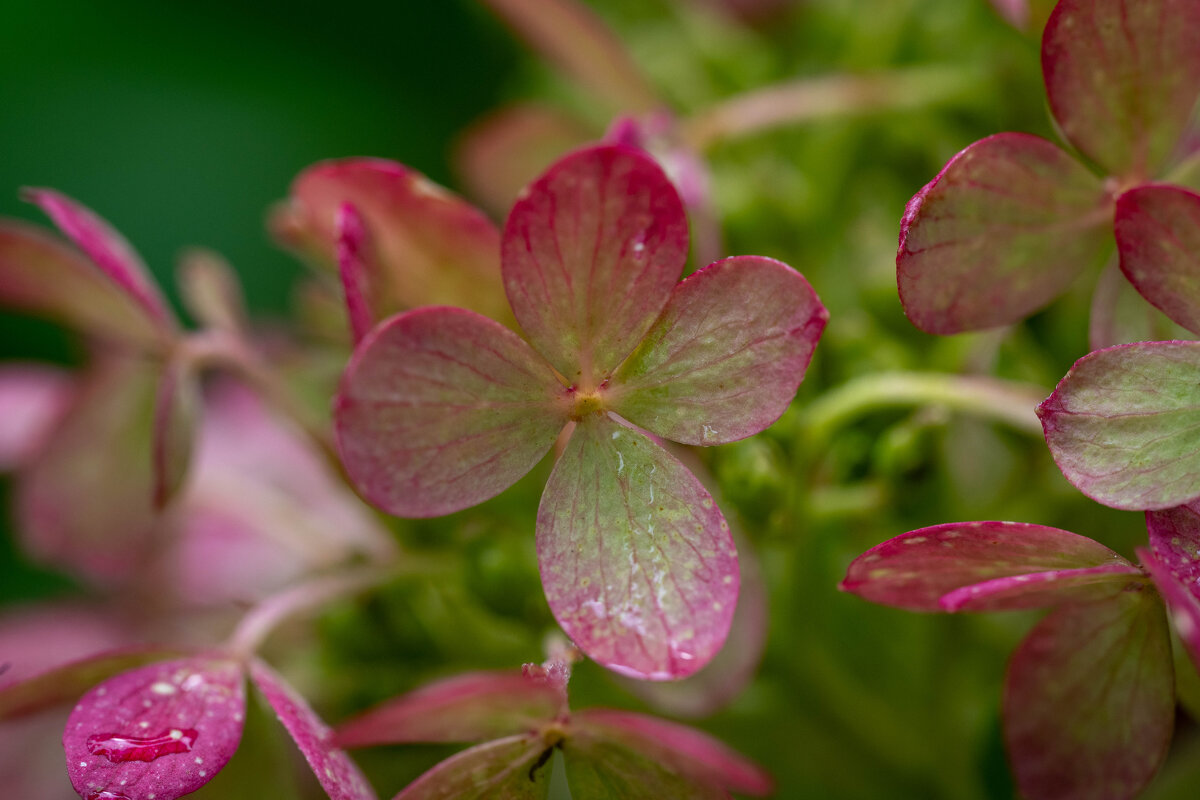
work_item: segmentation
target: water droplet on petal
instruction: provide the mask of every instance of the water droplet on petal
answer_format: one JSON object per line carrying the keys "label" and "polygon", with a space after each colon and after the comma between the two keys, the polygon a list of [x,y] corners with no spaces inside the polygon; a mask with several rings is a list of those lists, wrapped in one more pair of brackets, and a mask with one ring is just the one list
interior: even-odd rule
{"label": "water droplet on petal", "polygon": [[132,761],[150,762],[162,756],[180,753],[189,752],[199,734],[195,729],[172,729],[160,735],[151,737],[133,737],[112,733],[91,735],[87,741],[87,749],[93,754],[106,756],[110,762],[117,763]]}

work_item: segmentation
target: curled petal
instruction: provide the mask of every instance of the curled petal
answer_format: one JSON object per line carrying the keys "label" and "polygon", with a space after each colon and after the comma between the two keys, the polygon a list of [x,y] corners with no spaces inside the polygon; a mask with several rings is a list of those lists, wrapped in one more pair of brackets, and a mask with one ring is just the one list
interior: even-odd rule
{"label": "curled petal", "polygon": [[1200,382],[1200,342],[1177,341],[1130,344],[1096,351],[1080,359],[1038,409],[1047,443],[1055,460],[1067,479],[1086,495],[1106,505],[1127,510],[1161,509],[1186,503],[1200,495],[1200,398],[1195,391]]}
{"label": "curled petal", "polygon": [[1200,195],[1178,187],[1156,185],[1136,188],[1118,198],[1115,228],[1122,271],[1140,294],[1172,320],[1194,333],[1200,334]]}
{"label": "curled petal", "polygon": [[336,224],[338,266],[353,342],[356,347],[367,334],[377,321],[367,300],[372,294],[372,276],[378,281],[381,277],[379,269],[368,252],[369,245],[363,219],[353,204],[345,203],[339,208]]}
{"label": "curled petal", "polygon": [[1097,602],[1064,605],[1042,620],[1013,655],[1006,678],[1003,698],[1005,738],[1018,787],[1029,800],[1126,800],[1135,796],[1156,772],[1167,752],[1174,721],[1174,681],[1169,636],[1162,604],[1156,593],[1146,587]]}
{"label": "curled petal", "polygon": [[480,672],[457,676],[430,684],[382,705],[343,725],[337,733],[337,743],[348,748],[374,744],[407,742],[458,742],[481,741],[529,732],[556,717],[565,699],[561,691],[547,683],[530,680],[520,673],[502,672]]}
{"label": "curled petal", "polygon": [[503,234],[502,265],[505,288],[515,316],[534,347],[572,384],[594,390],[635,348],[664,307],[687,259],[688,235],[686,216],[679,195],[659,166],[643,152],[622,146],[605,145],[579,150],[560,160],[530,187],[512,209]]}
{"label": "curled petal", "polygon": [[665,309],[638,348],[613,375],[613,409],[632,422],[660,436],[687,444],[714,445],[741,439],[767,428],[785,411],[800,384],[829,314],[803,277],[783,263],[762,257],[742,256],[716,262],[679,283]]}
{"label": "curled petal", "polygon": [[1043,607],[1066,600],[1114,593],[1141,573],[1115,553],[1092,539],[1052,527],[1012,522],[971,522],[945,524],[913,531],[881,543],[853,561],[840,588],[877,603],[919,611],[972,611]]}
{"label": "curled petal", "polygon": [[1174,153],[1200,92],[1200,6],[1191,0],[1060,0],[1046,25],[1042,45],[1042,63],[1050,107],[1067,140],[1111,174],[1144,179],[1153,177]]}
{"label": "curled petal", "polygon": [[1102,261],[1110,246],[1111,202],[1100,181],[1060,148],[1035,136],[1004,132],[976,142],[955,156],[938,176],[909,201],[902,222],[897,260],[898,289],[906,313],[915,326],[931,333],[946,334],[988,328],[1019,321],[1060,294],[1080,272]]}
{"label": "curled petal", "polygon": [[245,694],[241,666],[219,658],[195,657],[157,663],[119,674],[86,693],[68,719],[63,738],[69,776],[75,788],[85,800],[171,800],[199,789],[221,770],[236,751],[241,738],[245,708]]}
{"label": "curled petal", "polygon": [[735,548],[727,524],[710,495],[687,469],[646,436],[598,415],[581,420],[551,475],[538,512],[537,545],[541,575],[549,606],[563,629],[590,658],[624,675],[659,680],[685,677],[704,666],[722,646],[728,633],[737,599],[740,576]]}
{"label": "curled petal", "polygon": [[500,493],[529,471],[546,453],[568,420],[564,388],[551,370],[518,336],[499,324],[466,310],[433,306],[398,315],[376,328],[357,350],[343,378],[334,413],[339,451],[349,475],[362,494],[377,507],[400,516],[429,518],[469,507]]}

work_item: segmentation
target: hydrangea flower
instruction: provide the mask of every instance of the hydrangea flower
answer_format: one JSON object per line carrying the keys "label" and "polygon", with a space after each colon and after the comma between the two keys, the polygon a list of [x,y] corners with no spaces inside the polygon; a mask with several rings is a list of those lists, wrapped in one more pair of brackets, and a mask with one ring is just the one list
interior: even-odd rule
{"label": "hydrangea flower", "polygon": [[730,790],[759,796],[771,792],[773,781],[760,767],[696,729],[637,713],[601,708],[570,712],[567,700],[570,663],[551,660],[544,665],[526,664],[522,672],[478,672],[443,679],[383,704],[339,728],[334,742],[346,748],[389,743],[475,743],[469,748],[433,767],[396,796],[396,800],[424,800],[428,798],[545,798],[549,796],[551,759],[556,751],[561,752],[573,798],[619,797],[628,800],[658,800],[662,798],[728,798]]}
{"label": "hydrangea flower", "polygon": [[751,436],[780,417],[797,389],[828,315],[805,279],[780,261],[751,256],[719,260],[677,284],[688,250],[688,228],[679,196],[660,168],[639,150],[603,144],[565,156],[529,188],[510,213],[500,245],[503,286],[528,343],[502,325],[462,308],[419,308],[383,321],[362,340],[345,372],[335,407],[338,446],[347,472],[364,497],[383,510],[405,517],[435,517],[472,506],[505,490],[541,460],[565,429],[572,433],[546,487],[537,517],[537,545],[543,584],[555,618],[590,657],[622,673],[657,679],[683,677],[702,667],[724,642],[739,591],[738,559],[728,527],[712,498],[691,473],[645,432],[691,445],[715,445]]}
{"label": "hydrangea flower", "polygon": [[1003,701],[1004,733],[1012,767],[1022,795],[1033,800],[1116,800],[1133,797],[1152,778],[1165,757],[1171,738],[1175,709],[1174,674],[1166,609],[1194,665],[1200,667],[1200,509],[1195,506],[1146,513],[1151,547],[1139,550],[1140,568],[1091,539],[1051,527],[1010,522],[951,523],[913,531],[880,544],[854,560],[841,587],[874,602],[916,611],[969,612],[1052,607],[1052,611],[1035,627],[1013,655],[1006,675]]}
{"label": "hydrangea flower", "polygon": [[[959,153],[908,203],[902,223],[897,260],[898,289],[907,315],[916,326],[931,333],[948,334],[1017,322],[1057,297],[1085,270],[1101,265],[1111,250],[1114,213],[1118,230],[1123,223],[1116,199],[1125,191],[1164,175],[1183,180],[1189,168],[1186,133],[1200,89],[1200,6],[1190,0],[1060,0],[1047,23],[1042,40],[1042,65],[1051,113],[1073,153],[1037,136],[1003,132],[976,142]],[[1112,317],[1122,292],[1105,282],[1096,295],[1094,321]],[[1102,324],[1093,327],[1093,347],[1129,341]]]}

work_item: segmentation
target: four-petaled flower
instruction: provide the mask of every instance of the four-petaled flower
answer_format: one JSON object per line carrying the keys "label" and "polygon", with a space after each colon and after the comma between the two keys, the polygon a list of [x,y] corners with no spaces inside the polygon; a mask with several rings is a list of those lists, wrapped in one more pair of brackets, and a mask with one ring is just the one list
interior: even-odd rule
{"label": "four-petaled flower", "polygon": [[883,543],[854,560],[840,588],[878,603],[916,611],[970,612],[1054,607],[1014,653],[1006,677],[1003,704],[1005,737],[1019,789],[1029,800],[1120,799],[1134,797],[1158,770],[1170,742],[1175,714],[1174,670],[1164,601],[1187,652],[1200,670],[1200,505],[1146,513],[1151,548],[1139,550],[1140,568],[1091,539],[1051,527],[1009,522],[951,523],[909,532]]}
{"label": "four-petaled flower", "polygon": [[[662,170],[639,150],[609,144],[579,150],[556,163],[515,203],[500,243],[504,291],[528,343],[499,323],[463,309],[424,307],[386,319],[361,341],[345,373],[335,407],[338,446],[350,478],[368,500],[393,515],[435,517],[472,506],[505,490],[540,461],[566,427],[571,436],[550,477],[537,515],[537,549],[545,593],[557,621],[590,657],[618,672],[655,679],[681,678],[704,666],[726,639],[740,584],[737,556],[727,524],[709,494],[686,468],[643,431],[690,445],[718,445],[758,433],[783,414],[798,387],[828,315],[805,279],[780,261],[750,256],[721,259],[678,283],[687,256],[688,230],[681,200]],[[354,272],[361,248],[343,248],[343,274]],[[345,281],[355,309],[353,275]]]}

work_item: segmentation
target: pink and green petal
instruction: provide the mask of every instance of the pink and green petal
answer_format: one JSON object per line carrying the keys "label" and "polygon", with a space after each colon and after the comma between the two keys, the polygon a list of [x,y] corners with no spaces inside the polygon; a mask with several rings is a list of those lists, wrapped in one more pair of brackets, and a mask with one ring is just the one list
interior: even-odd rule
{"label": "pink and green petal", "polygon": [[1117,345],[1145,341],[1161,341],[1190,338],[1188,332],[1165,316],[1160,310],[1151,305],[1125,277],[1115,258],[1104,270],[1094,290],[1089,319],[1089,345],[1091,350],[1098,350]]}
{"label": "pink and green petal", "polygon": [[499,270],[499,231],[483,213],[415,171],[391,161],[357,158],[319,163],[304,170],[293,182],[290,200],[276,210],[270,224],[279,242],[329,270],[337,269],[338,214],[343,205],[350,202],[361,215],[372,253],[382,273],[369,300],[376,320],[416,306],[442,304],[463,306],[498,319],[507,319]]}
{"label": "pink and green petal", "polygon": [[606,144],[577,151],[558,161],[526,191],[510,212],[503,236],[502,267],[506,291],[517,320],[532,344],[570,383],[587,391],[596,389],[639,343],[664,308],[685,264],[688,247],[687,221],[680,197],[662,169],[647,155],[631,148]]}
{"label": "pink and green petal", "polygon": [[1038,408],[1048,446],[1060,469],[1072,484],[1090,498],[1112,507],[1129,510],[1156,510],[1184,504],[1200,495],[1200,393],[1200,342],[1177,341],[1130,344],[1094,352],[1078,360],[1053,393]]}
{"label": "pink and green petal", "polygon": [[488,5],[532,47],[572,78],[610,103],[614,108],[632,112],[645,112],[662,104],[618,37],[583,3],[572,0],[484,0]]}
{"label": "pink and green petal", "polygon": [[583,733],[597,740],[606,738],[618,742],[684,774],[692,775],[735,792],[757,796],[771,794],[775,782],[764,769],[707,734],[694,728],[642,714],[611,709],[597,708],[575,713],[571,720],[572,735]]}
{"label": "pink and green petal", "polygon": [[1046,25],[1042,47],[1042,64],[1050,107],[1066,139],[1110,174],[1143,181],[1156,176],[1175,152],[1200,92],[1200,6],[1189,0],[1060,0]]}
{"label": "pink and green petal", "polygon": [[1001,133],[976,142],[955,156],[932,181],[910,200],[902,220],[897,262],[899,292],[906,313],[914,325],[930,333],[948,334],[994,327],[1019,321],[1060,295],[1079,273],[1102,262],[1111,245],[1112,203],[1100,181],[1060,148],[1038,137],[1017,133]]}
{"label": "pink and green petal", "polygon": [[432,307],[400,314],[376,328],[357,350],[344,375],[334,411],[338,448],[350,478],[365,498],[384,511],[406,517],[432,517],[464,509],[496,495],[527,473],[547,452],[568,420],[565,390],[552,371],[517,335],[498,323],[463,309]]}
{"label": "pink and green petal", "polygon": [[362,773],[346,753],[333,745],[333,733],[317,715],[303,698],[272,669],[261,661],[255,660],[250,663],[250,676],[256,686],[260,690],[299,749],[330,800],[375,800],[376,794]]}
{"label": "pink and green petal", "polygon": [[244,680],[240,664],[215,657],[194,657],[152,664],[117,675],[84,694],[67,721],[63,739],[69,777],[77,792],[86,800],[174,800],[199,789],[215,776],[235,753],[241,738],[245,708]]}
{"label": "pink and green petal", "polygon": [[659,800],[663,798],[688,798],[692,800],[728,800],[729,794],[725,787],[708,776],[680,771],[674,763],[662,761],[660,747],[648,752],[640,749],[641,741],[628,742],[604,729],[593,730],[585,725],[574,731],[562,747],[567,778],[573,800]]}
{"label": "pink and green petal", "polygon": [[90,335],[112,342],[148,349],[162,347],[165,343],[164,331],[135,298],[81,254],[42,229],[14,220],[0,220],[0,305],[47,316]]}
{"label": "pink and green petal", "polygon": [[430,769],[396,796],[393,800],[544,800],[548,797],[550,772],[549,756],[553,754],[540,737],[521,734],[481,744],[457,754]]}
{"label": "pink and green petal", "polygon": [[684,444],[713,445],[742,439],[768,427],[784,413],[799,386],[829,315],[805,279],[787,265],[764,257],[744,256],[717,261],[678,284],[666,307],[641,344],[613,375],[611,392],[613,410],[648,431]]}
{"label": "pink and green petal", "polygon": [[27,189],[22,192],[23,198],[40,207],[51,219],[63,234],[85,253],[98,268],[140,305],[146,314],[165,330],[172,331],[177,327],[174,316],[167,306],[158,287],[140,257],[128,242],[104,220],[83,205],[60,193],[49,189]]}
{"label": "pink and green petal", "polygon": [[[31,714],[59,704],[75,700],[89,688],[120,673],[174,656],[179,655],[179,650],[159,647],[140,647],[110,650],[74,660],[30,676],[5,683],[0,689],[0,720],[7,720]],[[18,654],[15,647],[11,654],[6,653],[6,659]],[[27,639],[21,646],[28,648],[30,643]]]}
{"label": "pink and green petal", "polygon": [[1023,523],[990,521],[944,524],[912,531],[879,544],[853,561],[840,588],[876,603],[917,611],[974,611],[1044,607],[1068,600],[1113,594],[1141,573],[1127,561],[1094,540],[1060,529]]}
{"label": "pink and green petal", "polygon": [[1184,189],[1163,185],[1137,187],[1118,198],[1115,228],[1122,271],[1140,294],[1172,320],[1193,333],[1200,334],[1200,195]]}
{"label": "pink and green petal", "polygon": [[706,665],[726,641],[737,599],[739,578],[737,555],[729,528],[711,496],[685,467],[646,436],[598,414],[580,421],[551,475],[538,511],[537,547],[544,590],[551,609],[562,628],[589,657],[616,672],[645,679],[664,680],[686,677]]}
{"label": "pink and green petal", "polygon": [[528,104],[504,107],[472,123],[458,141],[454,151],[454,164],[469,194],[493,213],[501,217],[508,213],[521,191],[560,156],[583,145],[594,138],[594,132],[583,122],[554,108]]}
{"label": "pink and green petal", "polygon": [[201,403],[196,375],[191,364],[183,359],[173,359],[166,364],[159,378],[153,421],[151,452],[153,471],[153,500],[157,508],[164,508],[182,488],[190,463]]}
{"label": "pink and green petal", "polygon": [[1139,548],[1138,553],[1144,567],[1151,576],[1166,605],[1175,629],[1193,665],[1200,672],[1200,600],[1196,595],[1197,590],[1194,578],[1173,570],[1152,552],[1144,548]]}
{"label": "pink and green petal", "polygon": [[49,366],[11,363],[0,369],[0,471],[8,471],[20,468],[33,458],[51,433],[70,403],[75,390],[74,381],[66,371]]}
{"label": "pink and green petal", "polygon": [[531,680],[519,672],[479,672],[452,677],[423,687],[394,700],[387,702],[340,727],[336,736],[339,746],[358,747],[376,744],[406,742],[476,742],[529,732],[556,718],[565,706],[565,694],[548,683]]}
{"label": "pink and green petal", "polygon": [[1158,511],[1147,512],[1146,517],[1150,545],[1156,558],[1179,579],[1200,602],[1200,501],[1189,504]]}
{"label": "pink and green petal", "polygon": [[1099,602],[1062,605],[1039,623],[1013,655],[1006,679],[1003,699],[1005,738],[1017,785],[1028,800],[1128,800],[1152,778],[1164,758],[1172,735],[1175,702],[1170,640],[1163,606],[1157,594],[1146,586]]}
{"label": "pink and green petal", "polygon": [[155,478],[152,455],[154,413],[161,373],[159,366],[135,359],[101,361],[85,378],[72,407],[31,464],[21,474],[16,489],[16,508],[26,551],[36,559],[104,583],[121,580],[137,572],[150,556],[152,539],[162,520],[153,505]]}

